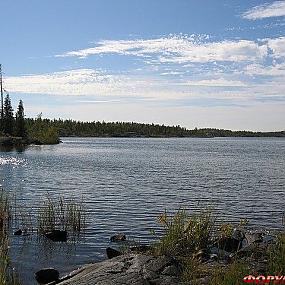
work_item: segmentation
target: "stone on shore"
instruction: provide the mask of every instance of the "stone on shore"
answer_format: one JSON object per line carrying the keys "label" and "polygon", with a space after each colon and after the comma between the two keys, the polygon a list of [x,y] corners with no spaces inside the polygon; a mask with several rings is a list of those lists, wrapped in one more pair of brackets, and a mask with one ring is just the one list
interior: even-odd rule
{"label": "stone on shore", "polygon": [[48,284],[52,282],[57,282],[59,279],[59,272],[53,268],[45,268],[47,269],[43,269],[35,273],[35,278],[39,284]]}
{"label": "stone on shore", "polygon": [[122,255],[102,262],[89,265],[82,269],[79,273],[67,280],[59,283],[63,285],[96,285],[144,285],[151,284],[164,285],[176,285],[181,284],[178,277],[180,269],[176,261],[172,258],[163,256],[157,257],[139,254],[134,254],[130,254]]}
{"label": "stone on shore", "polygon": [[111,236],[110,240],[111,242],[126,241],[126,235],[121,233]]}

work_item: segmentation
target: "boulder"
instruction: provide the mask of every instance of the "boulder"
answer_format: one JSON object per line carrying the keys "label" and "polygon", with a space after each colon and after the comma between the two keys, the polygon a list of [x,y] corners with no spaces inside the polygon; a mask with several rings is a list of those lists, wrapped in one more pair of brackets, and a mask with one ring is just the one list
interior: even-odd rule
{"label": "boulder", "polygon": [[179,281],[179,277],[180,269],[178,264],[175,259],[163,256],[157,257],[146,255],[129,253],[131,254],[126,254],[104,261],[87,266],[76,275],[71,278],[60,283],[62,285],[89,285],[93,284],[108,285],[116,285],[120,284],[129,285],[145,285],[149,284],[162,285],[176,285],[181,284]]}
{"label": "boulder", "polygon": [[22,235],[22,231],[23,230],[19,229],[15,231],[14,234],[15,235],[17,236]]}
{"label": "boulder", "polygon": [[46,232],[44,235],[49,239],[56,242],[60,241],[61,242],[66,242],[67,240],[67,231],[61,230],[53,230],[49,232]]}
{"label": "boulder", "polygon": [[121,233],[111,236],[110,241],[112,242],[125,241],[126,239],[126,235]]}
{"label": "boulder", "polygon": [[35,273],[35,278],[39,284],[48,284],[52,282],[55,282],[59,280],[59,273],[56,269],[52,268],[45,268]]}
{"label": "boulder", "polygon": [[242,246],[242,240],[237,239],[232,237],[221,237],[214,245],[214,247],[216,247],[230,253],[238,251]]}
{"label": "boulder", "polygon": [[257,232],[255,233],[247,233],[245,234],[245,238],[248,244],[249,245],[253,243],[259,243],[263,241],[263,237],[262,233]]}

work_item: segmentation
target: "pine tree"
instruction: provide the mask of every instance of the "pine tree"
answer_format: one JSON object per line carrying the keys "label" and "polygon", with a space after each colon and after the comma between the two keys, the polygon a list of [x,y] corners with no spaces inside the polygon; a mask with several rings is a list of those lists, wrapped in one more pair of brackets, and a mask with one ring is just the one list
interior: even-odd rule
{"label": "pine tree", "polygon": [[5,134],[11,135],[13,134],[14,124],[13,107],[12,109],[11,101],[8,93],[7,96],[6,95],[4,103],[3,126],[3,130]]}
{"label": "pine tree", "polygon": [[21,100],[20,99],[16,115],[15,133],[15,135],[19,137],[26,138],[27,136],[27,131],[25,123],[24,114],[24,110],[23,101]]}

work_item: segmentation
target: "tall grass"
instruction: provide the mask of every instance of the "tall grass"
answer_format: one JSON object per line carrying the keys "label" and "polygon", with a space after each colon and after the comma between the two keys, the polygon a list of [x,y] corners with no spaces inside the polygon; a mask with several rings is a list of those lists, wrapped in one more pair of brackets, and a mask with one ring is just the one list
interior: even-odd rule
{"label": "tall grass", "polygon": [[61,197],[52,198],[48,195],[44,202],[43,201],[39,207],[37,217],[38,230],[41,232],[45,232],[58,229],[61,230],[65,230],[74,232],[78,232],[82,231],[85,227],[86,221],[86,216],[85,211],[83,205],[83,201],[77,202],[74,198],[68,199]]}
{"label": "tall grass", "polygon": [[11,210],[10,199],[3,189],[1,189],[0,196],[0,285],[13,285],[20,284],[13,269],[11,268],[8,254],[9,244],[8,233],[10,224],[11,216]]}
{"label": "tall grass", "polygon": [[201,249],[206,249],[213,235],[214,219],[209,211],[201,212],[203,213],[189,215],[185,210],[180,210],[172,216],[168,215],[166,211],[161,215],[159,216],[158,221],[162,226],[164,230],[164,236],[160,240],[155,247],[155,252],[159,254],[175,256],[183,256],[195,253]]}
{"label": "tall grass", "polygon": [[268,265],[267,270],[268,274],[273,275],[284,275],[285,269],[285,233],[283,232],[278,235],[276,244],[271,245],[268,249],[267,253],[268,257]]}

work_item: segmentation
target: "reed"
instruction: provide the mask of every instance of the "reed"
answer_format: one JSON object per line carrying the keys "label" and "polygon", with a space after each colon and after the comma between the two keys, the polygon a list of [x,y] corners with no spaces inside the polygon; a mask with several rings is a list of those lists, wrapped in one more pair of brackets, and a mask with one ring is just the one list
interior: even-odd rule
{"label": "reed", "polygon": [[11,266],[8,254],[9,245],[9,241],[8,234],[10,225],[11,217],[11,208],[10,199],[6,192],[1,188],[0,197],[0,285],[15,285],[20,284],[15,272]]}
{"label": "reed", "polygon": [[40,204],[38,211],[37,218],[38,230],[41,232],[45,232],[58,229],[63,230],[75,232],[80,232],[85,228],[86,220],[86,216],[82,200],[78,202],[75,198],[67,199],[61,196],[53,198],[48,195],[46,199]]}
{"label": "reed", "polygon": [[209,211],[202,212],[198,214],[194,214],[190,215],[184,210],[180,210],[172,216],[168,215],[166,211],[161,215],[159,216],[158,221],[162,226],[164,230],[164,235],[160,240],[155,246],[155,252],[160,255],[160,254],[180,257],[186,255],[193,254],[201,249],[205,249],[209,244],[213,236],[214,224],[214,219]]}

